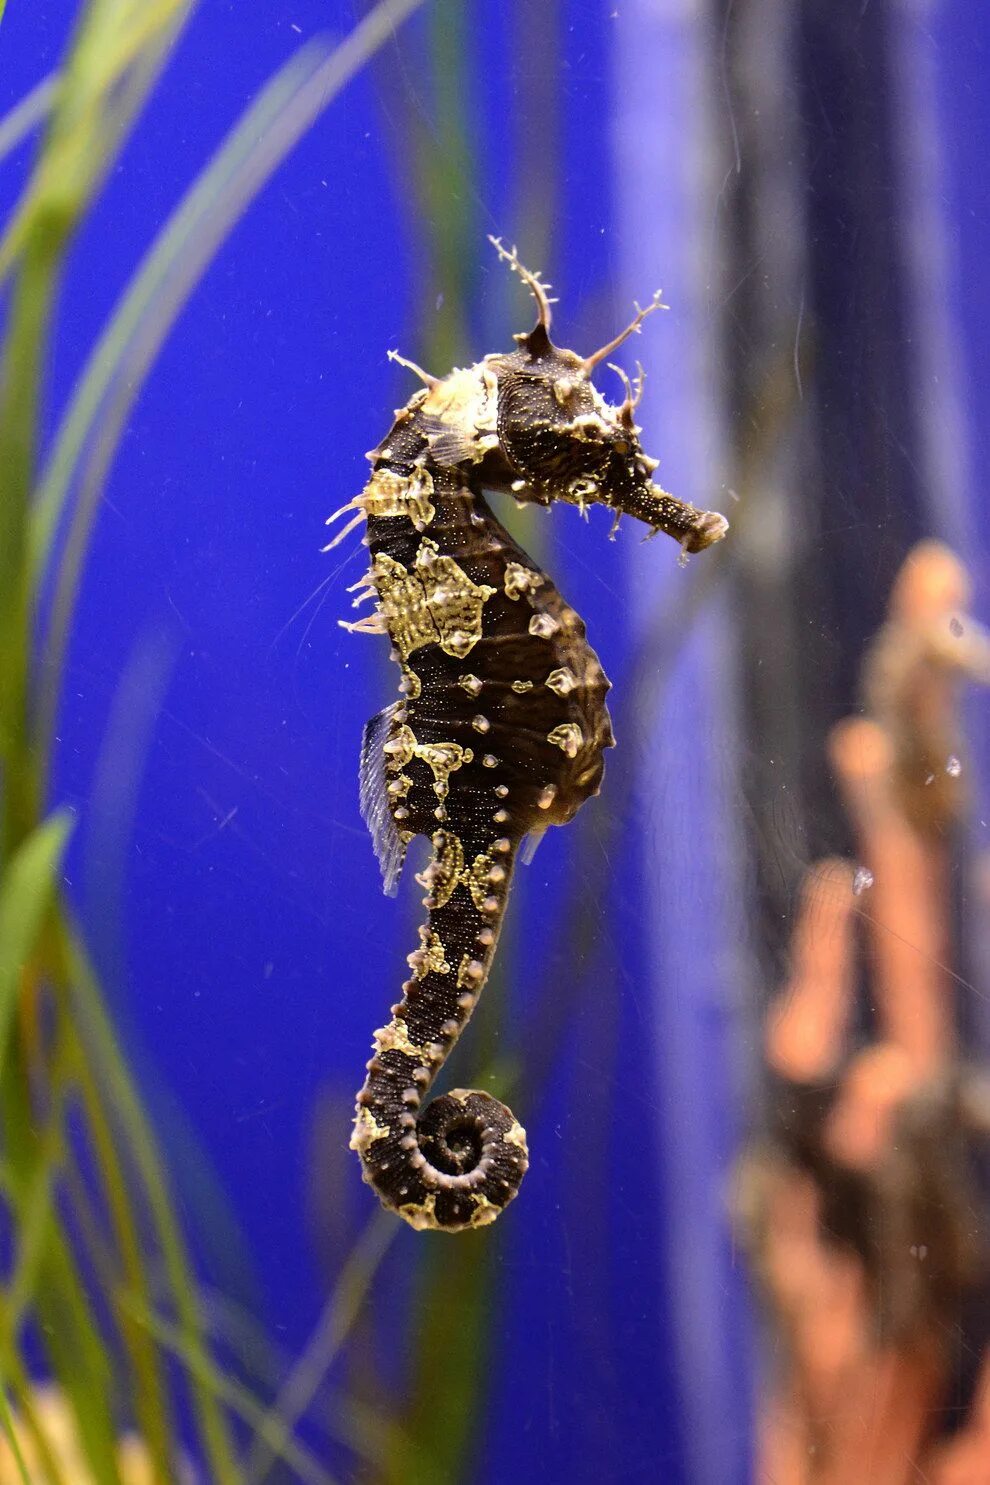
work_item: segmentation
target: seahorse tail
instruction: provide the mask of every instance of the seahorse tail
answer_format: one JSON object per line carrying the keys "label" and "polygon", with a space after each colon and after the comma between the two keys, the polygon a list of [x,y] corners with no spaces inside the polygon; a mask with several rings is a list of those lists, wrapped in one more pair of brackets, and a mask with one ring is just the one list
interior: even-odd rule
{"label": "seahorse tail", "polygon": [[[432,1099],[420,1115],[410,1136],[417,1142],[407,1153],[412,1180],[403,1179],[406,1192],[396,1210],[412,1227],[452,1232],[491,1224],[517,1193],[529,1163],[525,1131],[507,1106],[484,1091],[457,1089]],[[365,1161],[366,1175],[386,1206],[392,1207],[391,1190],[385,1190],[376,1170]]]}
{"label": "seahorse tail", "polygon": [[508,1107],[484,1091],[455,1089],[424,1104],[428,1091],[471,1015],[487,977],[505,907],[515,847],[501,840],[467,864],[461,839],[444,830],[434,835],[434,858],[422,880],[428,887],[428,921],[420,931],[422,946],[409,957],[413,972],[387,1026],[375,1032],[375,1047],[364,1086],[359,1093],[351,1146],[360,1155],[365,1180],[376,1190],[383,1204],[416,1228],[454,1231],[491,1224],[518,1191],[529,1162],[525,1132]]}

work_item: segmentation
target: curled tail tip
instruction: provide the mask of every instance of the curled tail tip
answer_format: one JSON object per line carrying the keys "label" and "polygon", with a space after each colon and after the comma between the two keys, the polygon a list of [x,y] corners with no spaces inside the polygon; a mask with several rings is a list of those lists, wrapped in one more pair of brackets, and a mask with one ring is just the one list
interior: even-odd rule
{"label": "curled tail tip", "polygon": [[491,1225],[518,1192],[529,1164],[526,1132],[508,1107],[487,1093],[468,1089],[456,1089],[431,1101],[417,1122],[416,1136],[411,1142],[407,1133],[397,1146],[390,1140],[391,1130],[377,1121],[368,1105],[359,1103],[350,1144],[361,1158],[364,1178],[376,1191],[383,1205],[416,1229],[455,1232]]}

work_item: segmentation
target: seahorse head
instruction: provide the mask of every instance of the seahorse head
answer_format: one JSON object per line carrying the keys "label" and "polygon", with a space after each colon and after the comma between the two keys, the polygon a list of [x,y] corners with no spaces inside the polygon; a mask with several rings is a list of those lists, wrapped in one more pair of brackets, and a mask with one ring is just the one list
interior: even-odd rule
{"label": "seahorse head", "polygon": [[518,477],[539,499],[541,494],[582,506],[600,502],[620,509],[650,496],[656,463],[643,449],[633,417],[634,400],[631,393],[620,408],[609,405],[593,384],[580,356],[548,343],[534,355],[530,349],[531,336],[525,337],[521,350],[503,358],[499,368],[498,431],[502,451]]}
{"label": "seahorse head", "polygon": [[595,369],[662,304],[659,292],[612,341],[586,357],[554,344],[550,338],[551,304],[546,285],[492,238],[500,254],[531,289],[539,311],[534,329],[516,336],[517,348],[507,354],[489,354],[473,366],[456,369],[443,378],[433,376],[392,351],[390,356],[416,373],[425,384],[399,412],[385,440],[368,455],[376,470],[371,483],[357,503],[370,514],[407,514],[419,530],[433,517],[433,497],[424,491],[424,481],[448,470],[472,486],[512,493],[517,500],[547,505],[558,499],[583,508],[602,503],[618,515],[626,513],[675,538],[686,552],[698,552],[722,539],[729,525],[720,513],[700,510],[664,491],[652,478],[658,463],[643,450],[636,415],[645,379],[640,367],[633,383],[620,367],[608,364],[623,381],[625,396],[619,405],[610,405],[591,380]]}
{"label": "seahorse head", "polygon": [[[633,383],[619,366],[610,367],[624,382],[625,397],[618,406],[608,403],[591,380],[593,371],[662,304],[659,292],[619,335],[588,357],[555,345],[550,339],[551,301],[539,276],[523,268],[518,259],[495,242],[496,248],[533,291],[539,312],[534,329],[515,337],[519,349],[507,355],[485,357],[486,370],[497,386],[497,451],[511,472],[507,487],[520,498],[545,503],[560,499],[582,507],[599,502],[677,535],[686,551],[699,551],[721,539],[729,526],[722,515],[685,508],[652,481],[658,463],[644,451],[635,414],[643,392],[644,376],[640,367]],[[671,520],[686,509],[688,520]]]}

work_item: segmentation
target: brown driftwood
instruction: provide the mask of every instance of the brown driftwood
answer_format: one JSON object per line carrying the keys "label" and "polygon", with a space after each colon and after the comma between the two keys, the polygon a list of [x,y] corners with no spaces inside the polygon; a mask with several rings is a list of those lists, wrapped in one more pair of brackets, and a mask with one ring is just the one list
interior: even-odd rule
{"label": "brown driftwood", "polygon": [[[858,861],[821,861],[807,872],[793,934],[790,977],[768,1009],[765,1054],[775,1085],[775,1128],[742,1164],[740,1214],[766,1307],[772,1340],[757,1473],[762,1485],[879,1485],[990,1485],[990,1358],[985,1356],[969,1414],[951,1437],[946,1429],[952,1356],[966,1309],[990,1282],[989,1251],[971,1158],[990,1128],[990,1100],[981,1070],[961,1060],[957,1015],[959,996],[971,993],[952,966],[950,867],[951,831],[965,803],[965,762],[957,715],[962,680],[990,681],[990,638],[963,611],[970,591],[966,571],[950,551],[933,541],[914,549],[897,580],[887,620],[863,666],[866,714],[838,724],[829,739],[829,756],[857,841]],[[857,993],[866,984],[875,1039],[856,1043]]]}

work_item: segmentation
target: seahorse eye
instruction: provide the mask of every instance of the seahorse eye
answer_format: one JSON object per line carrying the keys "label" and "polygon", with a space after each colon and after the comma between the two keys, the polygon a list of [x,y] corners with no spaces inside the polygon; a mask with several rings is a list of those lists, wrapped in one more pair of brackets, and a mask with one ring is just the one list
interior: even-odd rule
{"label": "seahorse eye", "polygon": [[594,475],[610,455],[609,430],[596,410],[594,392],[588,381],[556,369],[534,374],[514,374],[505,378],[499,388],[498,436],[507,459],[524,476],[542,487],[565,489],[575,478]]}

